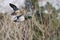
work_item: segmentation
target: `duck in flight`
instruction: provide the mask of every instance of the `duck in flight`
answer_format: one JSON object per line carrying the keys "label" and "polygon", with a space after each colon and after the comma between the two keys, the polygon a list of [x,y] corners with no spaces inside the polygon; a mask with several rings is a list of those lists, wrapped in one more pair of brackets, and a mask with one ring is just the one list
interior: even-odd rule
{"label": "duck in flight", "polygon": [[23,11],[19,10],[14,4],[9,3],[10,6],[14,11],[11,15],[15,16],[16,19],[12,21],[17,21],[15,22],[20,21],[24,21],[25,20],[25,16]]}
{"label": "duck in flight", "polygon": [[16,16],[14,18],[16,19],[12,21],[16,22],[19,21],[17,22],[22,21],[23,21],[27,19],[31,19],[32,17],[28,15],[32,14],[28,12],[24,9],[25,10],[19,10],[19,8],[18,8],[13,4],[10,3],[10,5],[9,3],[10,7],[15,11],[10,15]]}

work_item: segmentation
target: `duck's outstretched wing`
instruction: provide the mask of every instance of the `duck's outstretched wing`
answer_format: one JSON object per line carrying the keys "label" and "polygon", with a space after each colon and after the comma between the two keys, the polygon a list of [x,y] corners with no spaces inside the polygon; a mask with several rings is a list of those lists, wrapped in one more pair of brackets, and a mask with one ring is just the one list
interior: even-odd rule
{"label": "duck's outstretched wing", "polygon": [[14,11],[17,11],[19,9],[13,4],[9,3],[10,7],[12,7]]}

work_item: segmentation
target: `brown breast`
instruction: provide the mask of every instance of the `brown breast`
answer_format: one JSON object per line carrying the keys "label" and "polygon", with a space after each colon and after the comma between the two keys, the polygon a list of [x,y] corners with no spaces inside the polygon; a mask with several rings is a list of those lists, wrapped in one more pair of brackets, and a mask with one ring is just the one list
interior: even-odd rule
{"label": "brown breast", "polygon": [[15,11],[13,15],[17,15],[26,14],[27,12],[27,10],[18,10],[16,11]]}

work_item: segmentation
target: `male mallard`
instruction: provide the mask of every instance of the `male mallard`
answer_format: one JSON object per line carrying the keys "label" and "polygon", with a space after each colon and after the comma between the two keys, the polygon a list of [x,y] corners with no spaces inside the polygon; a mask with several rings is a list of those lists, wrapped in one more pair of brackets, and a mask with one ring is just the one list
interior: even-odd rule
{"label": "male mallard", "polygon": [[19,21],[24,21],[27,17],[27,19],[31,19],[32,18],[31,14],[32,16],[32,10],[31,12],[27,12],[27,11],[23,9],[24,10],[19,10],[15,5],[10,3],[10,5],[9,3],[10,7],[12,7],[14,11],[11,15],[15,16],[12,18],[15,20],[12,20],[16,22]]}
{"label": "male mallard", "polygon": [[10,5],[9,3],[10,7],[12,7],[14,11],[11,15],[13,15],[15,20],[12,21],[24,21],[25,20],[25,16],[23,11],[19,10],[15,5],[10,3]]}

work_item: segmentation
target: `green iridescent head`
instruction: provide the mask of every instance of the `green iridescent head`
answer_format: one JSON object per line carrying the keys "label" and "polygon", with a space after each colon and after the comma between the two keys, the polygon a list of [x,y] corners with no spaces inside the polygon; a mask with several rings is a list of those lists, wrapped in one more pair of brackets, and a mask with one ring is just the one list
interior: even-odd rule
{"label": "green iridescent head", "polygon": [[31,17],[33,16],[28,16],[29,19],[33,18]]}

